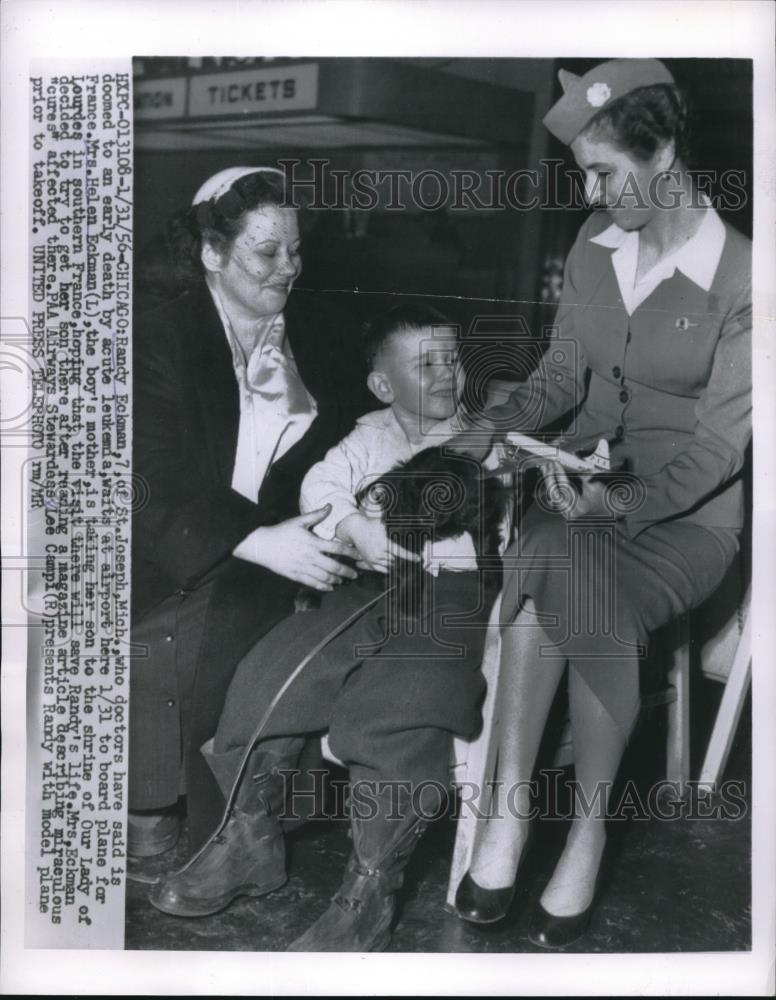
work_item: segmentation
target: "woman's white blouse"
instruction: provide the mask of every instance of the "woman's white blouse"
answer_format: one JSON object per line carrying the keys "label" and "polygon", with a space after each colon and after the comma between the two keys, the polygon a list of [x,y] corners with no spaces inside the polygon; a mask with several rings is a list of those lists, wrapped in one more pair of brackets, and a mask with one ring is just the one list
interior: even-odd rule
{"label": "woman's white blouse", "polygon": [[295,364],[285,332],[283,313],[257,321],[260,332],[250,357],[246,359],[215,289],[210,289],[231,350],[236,380],[238,385],[240,414],[237,446],[231,486],[236,492],[255,502],[270,466],[303,437],[317,415],[316,403],[304,386]]}
{"label": "woman's white blouse", "polygon": [[614,224],[597,236],[591,238],[590,242],[613,249],[612,263],[625,309],[631,315],[648,298],[661,282],[671,278],[677,269],[705,291],[709,291],[717,269],[724,247],[726,235],[724,225],[716,211],[707,203],[703,220],[698,230],[683,246],[665,256],[648,272],[637,281],[636,277],[639,249],[639,231],[624,231]]}

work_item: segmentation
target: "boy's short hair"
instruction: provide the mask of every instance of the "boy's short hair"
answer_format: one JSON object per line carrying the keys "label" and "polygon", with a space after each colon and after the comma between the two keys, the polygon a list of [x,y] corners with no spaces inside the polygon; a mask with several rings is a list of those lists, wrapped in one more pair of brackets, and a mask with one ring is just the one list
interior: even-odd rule
{"label": "boy's short hair", "polygon": [[363,346],[365,358],[370,370],[373,370],[376,358],[391,336],[400,332],[409,332],[437,326],[453,326],[451,322],[445,315],[435,308],[424,304],[402,304],[394,307],[380,314],[364,325],[363,332]]}

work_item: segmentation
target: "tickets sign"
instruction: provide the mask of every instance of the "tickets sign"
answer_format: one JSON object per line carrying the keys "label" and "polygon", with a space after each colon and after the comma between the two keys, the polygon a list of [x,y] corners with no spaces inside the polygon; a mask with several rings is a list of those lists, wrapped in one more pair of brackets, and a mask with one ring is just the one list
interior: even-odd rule
{"label": "tickets sign", "polygon": [[246,113],[253,115],[265,113],[310,110],[316,108],[318,96],[318,65],[313,63],[294,66],[290,65],[237,71],[230,73],[208,74],[190,77],[189,117],[208,118]]}
{"label": "tickets sign", "polygon": [[221,117],[249,113],[253,116],[261,114],[315,109],[318,101],[318,65],[306,64],[242,70],[156,80],[136,80],[134,84],[134,112],[136,120],[141,121]]}

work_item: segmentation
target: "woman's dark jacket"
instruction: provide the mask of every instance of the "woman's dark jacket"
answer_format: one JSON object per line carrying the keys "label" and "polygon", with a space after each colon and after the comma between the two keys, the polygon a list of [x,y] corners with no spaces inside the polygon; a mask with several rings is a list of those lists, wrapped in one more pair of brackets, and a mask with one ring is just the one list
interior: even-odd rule
{"label": "woman's dark jacket", "polygon": [[[199,746],[214,733],[226,690],[238,661],[259,637],[293,609],[293,596],[298,586],[270,571],[230,556],[235,546],[257,526],[272,525],[298,514],[299,489],[306,471],[351,430],[357,417],[375,406],[366,387],[366,371],[355,327],[316,295],[294,290],[284,311],[287,334],[300,375],[317,404],[318,415],[304,437],[271,467],[255,504],[231,489],[239,421],[239,397],[230,348],[208,289],[204,284],[135,320],[133,367],[133,473],[136,478],[132,547],[132,622],[142,622],[168,597],[212,583],[191,708],[191,735],[184,752],[190,819],[199,799],[206,826],[216,817],[205,815],[218,806],[217,791],[200,759]],[[180,718],[172,719],[168,703],[176,682],[169,666],[159,669],[152,656],[133,660],[131,768],[155,775],[152,781],[170,784],[179,780],[181,735]]]}

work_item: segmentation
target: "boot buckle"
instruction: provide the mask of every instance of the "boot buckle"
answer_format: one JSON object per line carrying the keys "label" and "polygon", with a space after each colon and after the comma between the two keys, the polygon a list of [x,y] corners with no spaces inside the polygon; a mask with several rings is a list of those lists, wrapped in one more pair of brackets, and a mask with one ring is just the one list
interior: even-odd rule
{"label": "boot buckle", "polygon": [[350,897],[337,894],[333,900],[340,908],[358,913],[363,908],[363,901],[356,897]]}
{"label": "boot buckle", "polygon": [[380,869],[370,868],[362,864],[355,859],[351,861],[350,867],[352,872],[358,875],[373,878],[378,878],[384,874]]}

